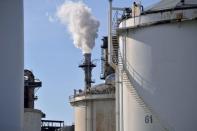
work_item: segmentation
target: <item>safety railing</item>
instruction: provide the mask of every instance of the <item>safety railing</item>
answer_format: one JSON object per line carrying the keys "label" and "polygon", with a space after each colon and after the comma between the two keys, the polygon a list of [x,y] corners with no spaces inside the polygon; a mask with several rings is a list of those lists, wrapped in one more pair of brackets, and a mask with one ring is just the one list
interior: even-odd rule
{"label": "safety railing", "polygon": [[[142,88],[147,89],[149,90],[147,91],[151,91],[151,93],[153,93],[155,89],[152,85],[148,82],[133,68],[129,62],[124,59],[123,58],[119,50],[119,57],[118,61],[120,67],[121,66],[126,73],[127,76],[129,81],[132,83],[135,81],[139,83]],[[165,131],[175,131],[173,130],[175,129],[171,128],[165,124],[163,122],[151,106],[144,101],[143,99],[138,93],[136,86],[133,83],[132,85],[133,87],[136,91],[136,95],[142,100],[140,100],[152,114],[158,122],[160,122],[161,125],[164,130]]]}
{"label": "safety railing", "polygon": [[105,85],[106,88],[101,90],[97,89],[94,89],[94,88],[88,91],[76,90],[74,90],[74,95],[69,96],[69,100],[71,101],[75,99],[74,98],[87,95],[91,95],[104,94],[114,94],[115,92],[115,87],[111,85]]}
{"label": "safety railing", "polygon": [[122,57],[120,50],[118,52],[119,59],[118,57],[119,64],[120,62],[123,66],[123,68],[127,73],[127,74],[130,79],[131,80],[136,82],[144,89],[145,89],[151,93],[154,93],[155,88],[156,89],[152,83],[147,80],[135,70],[133,66],[126,60]]}

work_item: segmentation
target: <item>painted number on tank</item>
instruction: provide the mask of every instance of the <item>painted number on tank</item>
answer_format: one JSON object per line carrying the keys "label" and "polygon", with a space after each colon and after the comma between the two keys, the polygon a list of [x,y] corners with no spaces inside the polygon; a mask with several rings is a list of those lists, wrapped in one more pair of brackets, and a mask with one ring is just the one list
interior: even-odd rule
{"label": "painted number on tank", "polygon": [[145,118],[145,123],[148,124],[153,123],[153,120],[152,115],[146,115]]}

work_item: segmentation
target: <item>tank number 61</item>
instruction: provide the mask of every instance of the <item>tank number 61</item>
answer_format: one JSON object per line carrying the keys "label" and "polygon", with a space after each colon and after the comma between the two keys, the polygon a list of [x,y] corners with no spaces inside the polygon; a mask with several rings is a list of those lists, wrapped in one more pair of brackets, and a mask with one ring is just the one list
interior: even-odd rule
{"label": "tank number 61", "polygon": [[146,115],[145,118],[145,122],[146,124],[153,123],[153,120],[152,115]]}

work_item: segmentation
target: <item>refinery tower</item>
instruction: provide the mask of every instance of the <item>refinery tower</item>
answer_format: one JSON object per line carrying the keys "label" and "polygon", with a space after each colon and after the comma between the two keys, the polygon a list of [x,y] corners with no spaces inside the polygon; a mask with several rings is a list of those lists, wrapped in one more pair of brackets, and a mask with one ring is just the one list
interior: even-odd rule
{"label": "refinery tower", "polygon": [[114,131],[115,129],[115,87],[112,81],[114,81],[114,74],[108,74],[109,78],[106,78],[106,82],[104,83],[92,86],[91,83],[93,83],[92,78],[91,80],[92,73],[91,73],[93,68],[97,66],[91,62],[91,54],[84,54],[84,59],[83,63],[78,66],[83,69],[85,78],[84,77],[85,88],[82,90],[74,90],[74,95],[70,96],[70,104],[74,107],[75,125],[75,131]]}

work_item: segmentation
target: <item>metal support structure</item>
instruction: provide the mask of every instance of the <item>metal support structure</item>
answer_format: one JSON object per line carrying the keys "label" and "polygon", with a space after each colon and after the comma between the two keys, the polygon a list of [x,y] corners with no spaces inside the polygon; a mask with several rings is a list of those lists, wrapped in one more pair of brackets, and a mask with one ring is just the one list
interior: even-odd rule
{"label": "metal support structure", "polygon": [[60,121],[50,120],[41,120],[41,131],[57,131],[61,130],[64,126],[64,121]]}
{"label": "metal support structure", "polygon": [[125,8],[116,7],[112,7],[112,10],[118,11],[116,10],[121,11],[125,11]]}
{"label": "metal support structure", "polygon": [[42,82],[40,80],[36,79],[35,80],[34,74],[30,71],[26,69],[24,71],[24,108],[30,108],[34,109],[34,101],[37,100],[37,96],[35,96],[35,89],[40,87],[42,86]]}

